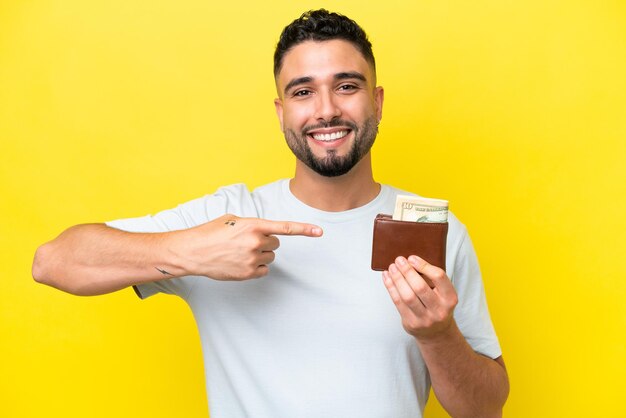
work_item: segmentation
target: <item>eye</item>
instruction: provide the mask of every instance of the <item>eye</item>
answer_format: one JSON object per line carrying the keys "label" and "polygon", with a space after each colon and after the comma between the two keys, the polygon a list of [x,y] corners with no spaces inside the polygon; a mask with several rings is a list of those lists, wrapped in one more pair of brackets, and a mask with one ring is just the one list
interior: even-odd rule
{"label": "eye", "polygon": [[353,84],[343,84],[338,87],[338,89],[339,91],[344,92],[351,92],[358,89],[358,86],[357,86]]}
{"label": "eye", "polygon": [[293,94],[294,97],[303,97],[307,96],[311,94],[311,91],[305,89],[302,89],[295,91]]}

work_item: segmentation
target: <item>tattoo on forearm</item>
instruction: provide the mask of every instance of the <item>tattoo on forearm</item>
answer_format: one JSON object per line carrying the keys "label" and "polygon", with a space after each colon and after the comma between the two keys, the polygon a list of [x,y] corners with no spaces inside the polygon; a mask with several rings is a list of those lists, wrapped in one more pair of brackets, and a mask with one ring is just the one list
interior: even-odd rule
{"label": "tattoo on forearm", "polygon": [[164,275],[165,275],[173,276],[174,275],[170,273],[163,269],[161,269],[157,267],[155,267],[158,271]]}

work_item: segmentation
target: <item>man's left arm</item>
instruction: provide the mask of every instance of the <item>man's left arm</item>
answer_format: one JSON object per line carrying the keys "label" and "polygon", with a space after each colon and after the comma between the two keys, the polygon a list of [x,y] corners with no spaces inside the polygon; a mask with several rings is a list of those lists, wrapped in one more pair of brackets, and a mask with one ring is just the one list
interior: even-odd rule
{"label": "man's left arm", "polygon": [[[508,376],[502,358],[492,359],[475,352],[466,340],[457,326],[453,316],[454,309],[458,302],[458,296],[452,284],[444,271],[415,256],[407,258],[399,257],[383,274],[384,283],[402,318],[402,324],[406,331],[415,338],[430,374],[433,389],[440,403],[452,417],[501,417],[503,406],[507,398],[509,390]],[[429,278],[435,288],[430,288],[423,277]]]}

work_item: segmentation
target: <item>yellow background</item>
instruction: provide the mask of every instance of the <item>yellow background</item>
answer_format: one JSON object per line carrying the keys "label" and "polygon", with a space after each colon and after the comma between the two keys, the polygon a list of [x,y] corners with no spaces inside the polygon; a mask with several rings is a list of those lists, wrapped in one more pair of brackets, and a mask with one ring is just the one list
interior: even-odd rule
{"label": "yellow background", "polygon": [[[70,225],[153,213],[210,192],[222,185],[245,181],[250,188],[293,174],[293,159],[279,131],[273,108],[272,53],[281,28],[305,10],[323,6],[357,19],[370,35],[378,63],[379,83],[387,89],[384,116],[374,153],[376,179],[428,196],[446,198],[470,231],[480,259],[493,318],[503,347],[513,389],[504,412],[507,417],[626,417],[624,400],[626,305],[625,200],[626,192],[626,4],[622,1],[563,0],[501,1],[314,1],[235,2],[139,0],[81,1],[3,0],[0,7],[0,417],[202,417],[207,415],[199,341],[191,313],[179,299],[162,296],[140,302],[130,290],[94,298],[74,297],[34,283],[29,270],[35,249]],[[426,408],[429,417],[446,416],[434,401]]]}

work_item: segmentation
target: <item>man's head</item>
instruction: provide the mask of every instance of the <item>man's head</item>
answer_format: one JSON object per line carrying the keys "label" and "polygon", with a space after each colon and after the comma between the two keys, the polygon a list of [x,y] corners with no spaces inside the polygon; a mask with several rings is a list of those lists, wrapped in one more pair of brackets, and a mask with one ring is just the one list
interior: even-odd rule
{"label": "man's head", "polygon": [[274,55],[274,77],[277,78],[282,67],[284,55],[293,47],[305,41],[317,41],[317,42],[340,39],[350,42],[362,54],[366,61],[370,64],[375,76],[375,60],[370,43],[364,30],[354,21],[345,16],[322,9],[307,11],[286,27],[281,34]]}
{"label": "man's head", "polygon": [[374,59],[369,42],[363,30],[353,21],[343,16],[323,10],[306,13],[285,28],[276,49],[274,66],[276,83],[279,98],[275,100],[276,109],[287,143],[299,161],[300,166],[304,165],[318,174],[329,177],[339,176],[347,173],[368,154],[377,134],[377,127],[382,115],[383,89],[376,86]]}

